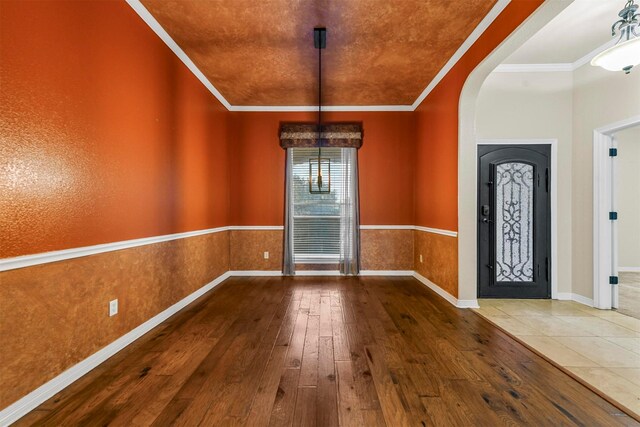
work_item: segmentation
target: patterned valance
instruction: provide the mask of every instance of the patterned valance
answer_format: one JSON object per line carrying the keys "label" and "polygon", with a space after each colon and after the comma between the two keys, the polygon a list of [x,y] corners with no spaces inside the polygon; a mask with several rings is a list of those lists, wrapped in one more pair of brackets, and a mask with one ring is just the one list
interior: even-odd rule
{"label": "patterned valance", "polygon": [[[362,146],[363,132],[361,123],[352,122],[350,123],[327,123],[322,125],[320,135],[320,147],[360,148]],[[293,147],[300,148],[318,147],[318,125],[315,123],[304,123],[297,122],[293,123],[281,123],[280,128],[280,144],[282,148],[289,148]]]}

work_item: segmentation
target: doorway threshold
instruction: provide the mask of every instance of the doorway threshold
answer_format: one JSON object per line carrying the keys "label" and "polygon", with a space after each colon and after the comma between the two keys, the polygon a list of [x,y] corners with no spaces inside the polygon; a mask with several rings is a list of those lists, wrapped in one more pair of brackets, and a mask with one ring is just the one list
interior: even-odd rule
{"label": "doorway threshold", "polygon": [[571,301],[545,300],[489,299],[479,299],[479,308],[472,310],[592,390],[640,421],[640,320],[609,310],[600,310]]}

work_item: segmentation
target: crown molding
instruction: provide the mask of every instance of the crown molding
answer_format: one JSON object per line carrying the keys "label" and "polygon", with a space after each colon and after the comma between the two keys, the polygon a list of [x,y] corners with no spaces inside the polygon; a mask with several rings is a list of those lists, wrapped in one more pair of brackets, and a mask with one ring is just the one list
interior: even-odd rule
{"label": "crown molding", "polygon": [[542,63],[538,64],[499,64],[492,72],[502,73],[547,72],[573,72],[573,64],[569,63]]}
{"label": "crown molding", "polygon": [[[317,111],[318,106],[249,106],[231,105],[226,99],[199,69],[187,55],[139,0],[126,0],[127,3],[160,38],[201,82],[223,105],[228,111],[239,112],[310,112]],[[412,105],[367,105],[345,106],[323,106],[323,111],[348,112],[373,112],[414,111],[420,104],[484,32],[512,0],[499,0],[472,32],[418,97]]]}
{"label": "crown molding", "polygon": [[503,73],[521,73],[544,72],[573,72],[585,65],[590,63],[593,58],[600,53],[616,44],[616,39],[614,38],[593,50],[577,60],[571,63],[549,63],[527,64],[499,64],[492,72]]}
{"label": "crown molding", "polygon": [[586,64],[590,63],[593,58],[600,53],[616,44],[617,40],[616,38],[612,38],[607,42],[588,53],[581,58],[573,62],[572,65],[574,71]]}
{"label": "crown molding", "polygon": [[212,84],[187,55],[164,29],[161,25],[145,7],[139,0],[126,0],[127,3],[160,38],[201,82],[223,105],[226,109],[230,110],[231,106],[229,102],[224,97]]}
{"label": "crown molding", "polygon": [[424,90],[417,98],[412,105],[414,111],[447,74],[484,32],[493,22],[512,0],[498,0],[494,6],[482,20],[468,37]]}
{"label": "crown molding", "polygon": [[[414,110],[411,105],[358,105],[354,106],[322,106],[322,112],[374,112],[378,111],[389,112],[396,111],[405,112]],[[318,112],[318,105],[314,106],[231,106],[229,111],[240,112]]]}

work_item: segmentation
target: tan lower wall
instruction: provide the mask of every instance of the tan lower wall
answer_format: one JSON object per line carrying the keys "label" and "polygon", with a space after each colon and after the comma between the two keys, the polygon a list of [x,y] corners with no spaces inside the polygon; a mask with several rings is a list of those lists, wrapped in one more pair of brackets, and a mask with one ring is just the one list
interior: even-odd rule
{"label": "tan lower wall", "polygon": [[[165,242],[7,271],[0,274],[0,408],[4,408],[99,350],[229,270],[266,270],[277,271],[281,269],[283,232],[279,230],[233,230]],[[363,270],[414,270],[414,244],[423,245],[425,240],[414,237],[414,230],[361,230],[362,266]],[[442,280],[436,269],[448,261],[439,252],[441,247],[448,255],[451,251],[449,237],[427,237],[431,252],[423,252],[434,272],[420,272],[451,293],[451,280],[447,271]],[[108,317],[108,302],[117,298],[119,303],[119,314]],[[270,251],[270,259],[264,260],[264,251]]]}
{"label": "tan lower wall", "polygon": [[[414,255],[415,271],[428,279],[453,296],[458,298],[458,253],[457,238],[434,233],[414,230]],[[422,263],[420,261],[420,254],[424,257]]]}
{"label": "tan lower wall", "polygon": [[[283,230],[232,230],[230,234],[230,258],[231,270],[237,271],[248,270],[266,270],[279,271],[282,267]],[[362,270],[413,270],[413,230],[361,230]],[[337,266],[299,265],[299,270],[312,270],[337,269]],[[269,251],[269,260],[264,260],[264,251]]]}
{"label": "tan lower wall", "polygon": [[[283,235],[283,230],[232,230],[230,233],[230,262],[231,270],[236,271],[256,270],[275,271],[282,271]],[[264,252],[269,252],[269,259],[264,259]]]}
{"label": "tan lower wall", "polygon": [[[225,231],[206,235],[176,240],[8,271],[0,272],[0,409],[7,406],[102,348],[229,270],[229,232]],[[108,317],[108,301],[118,298],[120,312],[114,317]]]}
{"label": "tan lower wall", "polygon": [[361,230],[361,264],[363,270],[414,270],[414,265],[413,255],[414,247],[413,230]]}

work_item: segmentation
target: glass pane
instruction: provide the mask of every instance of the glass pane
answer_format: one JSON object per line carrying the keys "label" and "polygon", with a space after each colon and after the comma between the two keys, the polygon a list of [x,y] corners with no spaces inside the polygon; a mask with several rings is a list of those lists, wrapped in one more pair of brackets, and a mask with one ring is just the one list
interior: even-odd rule
{"label": "glass pane", "polygon": [[[318,158],[318,148],[292,148],[292,182],[293,222],[293,250],[296,261],[304,262],[313,258],[313,262],[330,261],[337,262],[340,250],[340,200],[343,195],[343,177],[346,168],[342,160],[342,148],[324,147],[321,153],[322,187],[326,192],[317,192]],[[314,193],[310,191],[310,177]]]}
{"label": "glass pane", "polygon": [[[294,212],[295,216],[323,216],[327,215],[336,216],[340,214],[339,199],[343,193],[341,187],[343,171],[340,148],[322,148],[322,158],[331,162],[330,169],[331,191],[327,193],[309,193],[309,176],[310,160],[312,160],[312,177],[317,177],[317,163],[313,161],[318,159],[318,148],[293,148],[293,164],[292,177]],[[323,159],[323,176],[328,184],[329,167]],[[317,189],[317,180],[315,184]]]}
{"label": "glass pane", "polygon": [[533,166],[523,163],[513,162],[497,165],[496,170],[496,278],[497,282],[533,282],[533,177]]}

